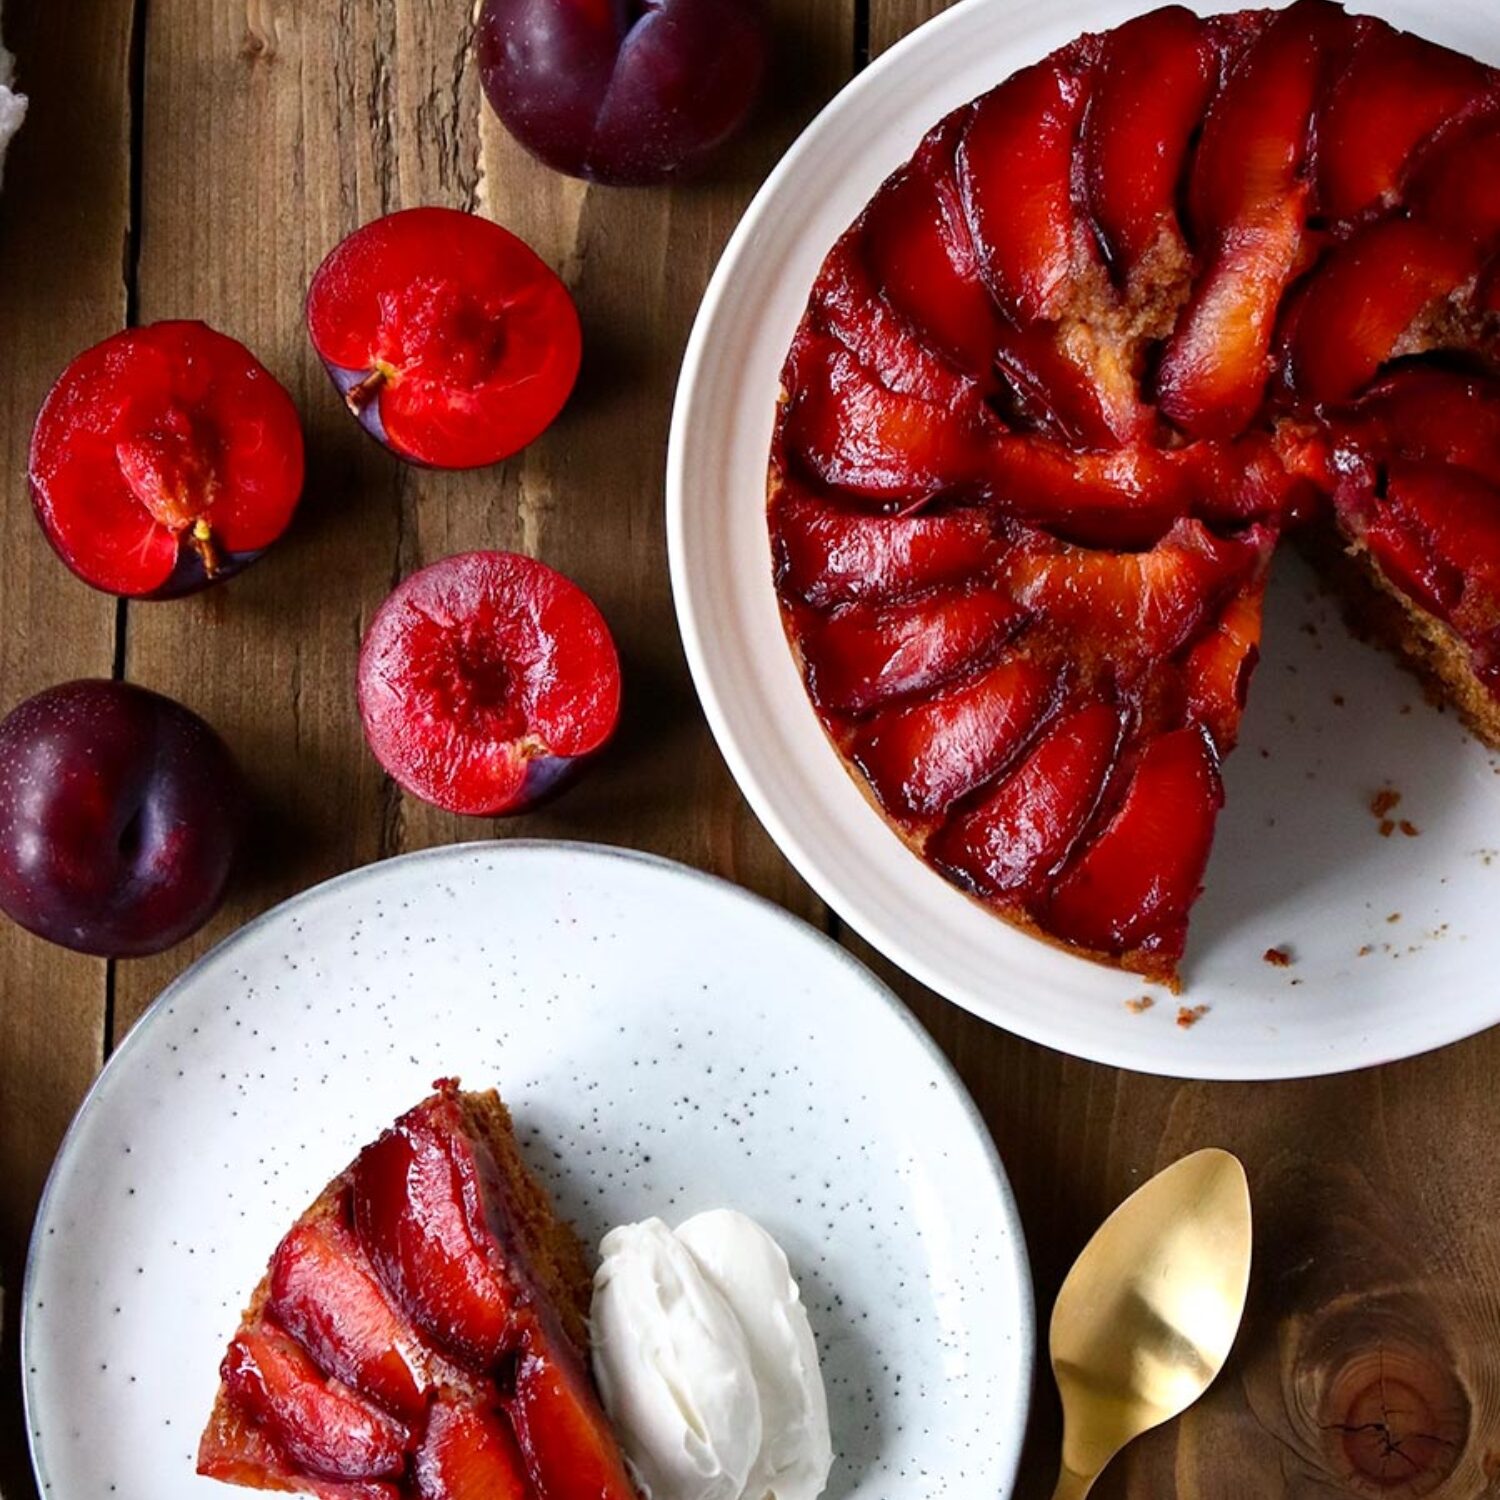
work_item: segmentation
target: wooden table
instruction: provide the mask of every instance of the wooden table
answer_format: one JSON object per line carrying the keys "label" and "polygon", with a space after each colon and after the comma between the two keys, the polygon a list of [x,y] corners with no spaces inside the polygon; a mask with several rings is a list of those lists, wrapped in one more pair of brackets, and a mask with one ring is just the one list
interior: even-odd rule
{"label": "wooden table", "polygon": [[[23,1440],[14,1313],[31,1216],[60,1135],[93,1076],[152,998],[183,965],[256,912],[336,872],[409,849],[491,834],[595,839],[642,847],[722,873],[837,931],[749,814],[711,742],[685,670],[670,603],[661,515],[666,429],[679,359],[701,291],[744,203],[794,134],[850,73],[934,9],[924,0],[780,0],[776,83],[754,126],[702,183],[672,191],[595,190],[542,169],[517,149],[483,107],[463,0],[11,0],[6,27],[33,103],[0,199],[0,473],[7,475],[0,529],[0,708],[69,677],[121,675],[181,698],[219,727],[247,766],[262,808],[256,845],[227,908],[197,939],[158,959],[112,965],[70,954],[3,925],[0,941],[0,1259],[11,1290],[0,1391],[0,1490],[33,1495]],[[1066,1267],[1104,1212],[1151,1171],[1188,1149],[1214,1142],[1241,1152],[1253,1177],[1259,1229],[1252,1312],[1225,1380],[1190,1417],[1138,1444],[1099,1493],[1145,1497],[1500,1496],[1500,1031],[1427,1058],[1351,1077],[1276,1086],[1213,1086],[1153,1080],[1067,1059],[986,1028],[878,963],[948,1050],[983,1108],[1016,1185],[1044,1312]],[[302,517],[271,558],[226,588],[174,604],[118,605],[70,577],[33,523],[24,480],[29,428],[41,394],[69,356],[125,322],[197,316],[246,341],[288,385],[305,415],[311,463]],[[629,674],[629,714],[608,765],[549,811],[494,827],[454,819],[394,792],[363,747],[354,708],[354,654],[366,622],[393,582],[424,562],[476,545],[540,554],[590,589],[616,628]],[[384,211],[427,201],[482,210],[528,238],[574,288],[587,333],[583,380],[563,419],[524,455],[494,470],[456,476],[403,468],[365,440],[342,411],[306,342],[300,311],[309,273],[339,236]],[[1042,1381],[1022,1495],[1046,1497],[1058,1438],[1055,1402]]]}

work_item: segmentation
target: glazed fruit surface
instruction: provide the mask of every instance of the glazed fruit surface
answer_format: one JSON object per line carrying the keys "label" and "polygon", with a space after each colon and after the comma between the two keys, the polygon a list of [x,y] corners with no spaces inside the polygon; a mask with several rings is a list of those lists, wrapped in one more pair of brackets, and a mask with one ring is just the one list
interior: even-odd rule
{"label": "glazed fruit surface", "polygon": [[283,1238],[222,1364],[220,1395],[199,1449],[199,1473],[248,1487],[297,1491],[337,1500],[636,1500],[616,1443],[587,1374],[584,1323],[588,1278],[577,1243],[516,1158],[509,1119],[495,1095],[465,1095],[447,1081],[366,1149]]}
{"label": "glazed fruit surface", "polygon": [[1174,980],[1222,798],[1218,763],[1233,745],[1258,647],[1266,567],[1280,539],[1299,524],[1336,525],[1383,585],[1450,639],[1467,672],[1500,693],[1500,79],[1481,64],[1321,0],[1206,19],[1172,6],[1070,44],[940,121],[827,255],[787,358],[770,467],[769,526],[783,621],[823,724],[853,773],[904,839],[948,877],[1029,931],[1153,977]]}

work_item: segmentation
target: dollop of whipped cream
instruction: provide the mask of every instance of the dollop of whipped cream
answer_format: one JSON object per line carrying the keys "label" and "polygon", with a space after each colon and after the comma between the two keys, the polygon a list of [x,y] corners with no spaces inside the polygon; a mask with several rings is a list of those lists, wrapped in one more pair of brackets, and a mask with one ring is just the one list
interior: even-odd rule
{"label": "dollop of whipped cream", "polygon": [[658,1218],[612,1230],[601,1243],[592,1307],[594,1369],[600,1392],[636,1478],[651,1500],[816,1500],[826,1486],[833,1458],[825,1393],[812,1331],[786,1256],[771,1236],[748,1215],[718,1209],[689,1219],[674,1233]]}
{"label": "dollop of whipped cream", "polygon": [[0,173],[3,173],[5,152],[10,140],[19,128],[25,116],[28,101],[25,96],[14,91],[14,57],[0,42]]}

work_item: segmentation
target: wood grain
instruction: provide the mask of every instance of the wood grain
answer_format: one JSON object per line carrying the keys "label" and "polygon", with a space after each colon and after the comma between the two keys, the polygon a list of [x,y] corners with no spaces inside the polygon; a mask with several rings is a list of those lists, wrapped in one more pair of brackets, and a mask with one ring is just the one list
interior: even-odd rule
{"label": "wood grain", "polygon": [[[160,959],[118,966],[113,985],[116,1038],[192,955],[264,907],[328,874],[404,849],[495,833],[604,839],[656,850],[726,874],[819,919],[820,909],[751,818],[712,745],[687,678],[670,608],[661,527],[666,429],[678,361],[702,287],[740,209],[782,147],[851,68],[942,6],[922,0],[779,0],[776,86],[751,131],[702,184],[657,192],[608,192],[548,174],[515,147],[483,107],[469,44],[469,0],[150,0],[143,48],[138,301],[140,317],[199,316],[246,340],[290,387],[306,418],[311,470],[303,515],[274,555],[230,586],[191,601],[129,608],[119,644],[127,674],[193,704],[223,731],[245,761],[261,804],[256,847],[229,906],[199,939]],[[1377,1072],[1301,1084],[1229,1088],[1149,1079],[1075,1061],[1002,1035],[911,984],[847,933],[844,938],[900,989],[954,1061],[982,1107],[1011,1171],[1029,1238],[1043,1321],[1060,1278],[1100,1218],[1153,1170],[1197,1145],[1224,1144],[1249,1165],[1259,1220],[1251,1315],[1225,1379],[1191,1416],[1137,1444],[1099,1489],[1103,1499],[1500,1495],[1500,1175],[1495,1166],[1500,1035]],[[599,773],[549,810],[501,826],[452,819],[396,794],[364,751],[353,709],[353,661],[366,620],[394,581],[425,561],[471,546],[516,546],[569,571],[597,596],[620,636],[631,694],[621,741]],[[365,440],[343,411],[306,345],[300,306],[308,275],[338,237],[384,210],[425,201],[478,208],[526,236],[574,287],[586,327],[587,358],[579,391],[559,425],[517,460],[477,475],[444,475],[403,468]],[[0,544],[0,682],[5,706],[48,681],[111,670],[116,611],[65,574],[34,528],[20,478],[35,401],[65,359],[125,316],[130,0],[48,0],[10,18],[36,111],[13,155],[0,212],[0,332],[11,366],[0,401],[11,486]],[[0,1248],[14,1280],[36,1194],[60,1132],[107,1044],[105,970],[5,928],[0,936]],[[1023,1477],[1022,1500],[1046,1500],[1058,1438],[1056,1404],[1043,1374]],[[13,1379],[0,1424],[0,1489],[29,1497]]]}
{"label": "wood grain", "polygon": [[[191,704],[223,732],[249,768],[264,812],[262,841],[227,908],[195,940],[164,957],[120,968],[116,1016],[127,1027],[186,961],[265,906],[344,868],[409,849],[488,836],[572,837],[630,844],[711,868],[813,915],[815,904],[744,807],[699,716],[676,634],[666,573],[663,516],[665,444],[676,371],[703,285],[746,200],[791,136],[849,68],[853,7],[842,0],[780,6],[786,66],[755,127],[702,184],[652,191],[599,190],[544,170],[515,145],[482,104],[467,1],[258,0],[249,13],[235,0],[165,0],[152,6],[146,40],[140,316],[198,315],[244,340],[287,383],[306,415],[311,470],[303,516],[274,556],[228,587],[167,607],[131,607],[126,632],[127,674]],[[627,674],[626,714],[607,767],[547,810],[501,823],[455,818],[402,795],[381,776],[363,748],[353,702],[356,645],[370,614],[396,579],[439,557],[474,547],[505,547],[543,556],[593,593],[618,635]],[[459,475],[409,468],[380,451],[350,422],[307,345],[300,308],[310,272],[341,236],[385,210],[429,202],[480,209],[529,240],[570,282],[585,325],[585,364],[579,387],[560,422],[521,456],[492,469]]]}
{"label": "wood grain", "polygon": [[[32,97],[30,117],[10,152],[0,204],[0,344],[7,365],[0,386],[0,470],[6,477],[0,528],[0,601],[7,626],[0,634],[0,713],[41,688],[72,677],[110,675],[114,648],[115,603],[75,580],[52,554],[37,530],[24,480],[31,419],[49,384],[73,353],[120,326],[126,307],[125,261],[129,215],[129,68],[132,7],[130,0],[57,0],[46,6],[12,7],[6,18],[6,41],[20,57],[21,85]],[[0,1491],[21,1495],[29,1484],[18,1398],[16,1319],[26,1242],[36,1201],[61,1133],[101,1061],[106,1011],[105,965],[46,944],[4,923],[0,925],[0,1249],[0,1277],[10,1289],[0,1342]]]}

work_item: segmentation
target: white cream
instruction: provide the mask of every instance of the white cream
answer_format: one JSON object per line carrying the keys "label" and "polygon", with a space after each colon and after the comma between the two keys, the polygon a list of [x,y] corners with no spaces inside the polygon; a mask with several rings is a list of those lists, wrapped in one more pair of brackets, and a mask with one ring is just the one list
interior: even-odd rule
{"label": "white cream", "polygon": [[612,1230],[602,1242],[592,1301],[593,1365],[600,1392],[638,1481],[653,1500],[739,1500],[762,1444],[761,1411],[749,1350],[740,1324],[686,1248],[658,1218]]}
{"label": "white cream", "polygon": [[826,1398],[811,1328],[785,1255],[767,1232],[742,1213],[723,1210],[698,1215],[672,1233],[658,1218],[614,1230],[604,1238],[593,1298],[593,1360],[600,1392],[637,1478],[650,1500],[815,1500],[825,1487],[833,1461]]}
{"label": "white cream", "polygon": [[27,98],[13,91],[14,57],[0,43],[0,171],[3,171],[4,155],[11,138],[20,127],[26,112]]}
{"label": "white cream", "polygon": [[785,1254],[775,1240],[755,1221],[735,1210],[718,1210],[694,1216],[675,1231],[738,1320],[748,1345],[760,1400],[763,1429],[762,1447],[742,1494],[744,1500],[815,1500],[826,1487],[833,1459],[826,1396],[811,1326]]}

